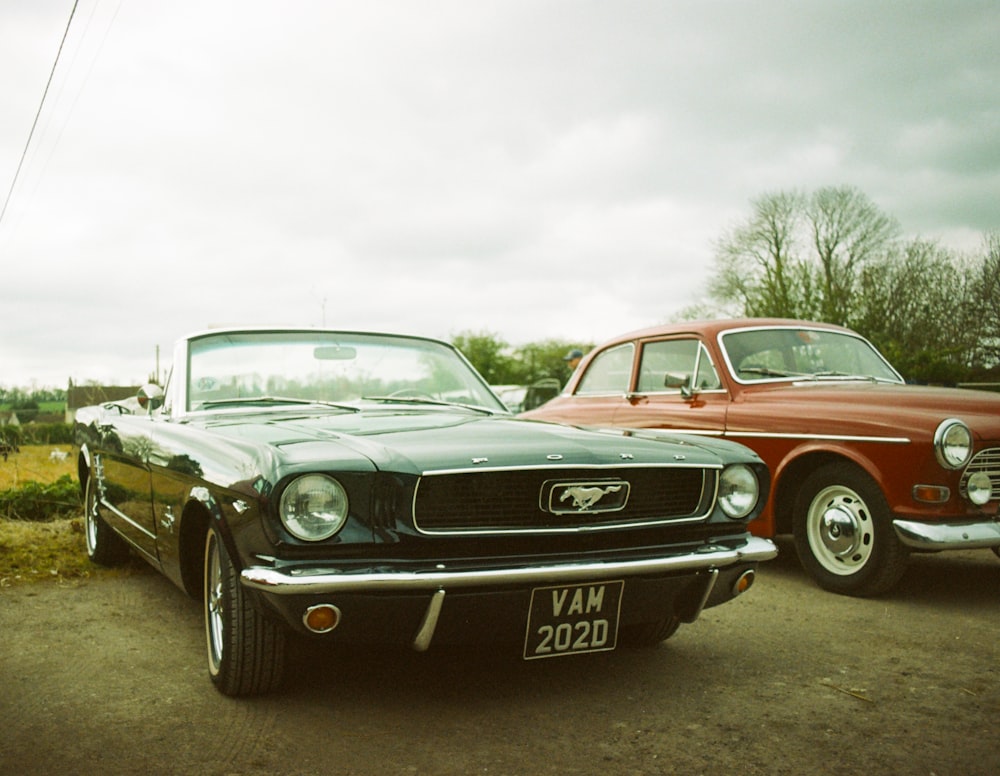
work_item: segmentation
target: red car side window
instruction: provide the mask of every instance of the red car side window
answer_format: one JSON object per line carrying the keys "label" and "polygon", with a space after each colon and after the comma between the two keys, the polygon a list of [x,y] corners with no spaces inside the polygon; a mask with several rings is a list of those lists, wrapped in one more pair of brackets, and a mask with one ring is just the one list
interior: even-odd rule
{"label": "red car side window", "polygon": [[675,339],[663,341],[646,343],[643,347],[637,390],[641,393],[668,392],[679,391],[682,387],[691,385],[691,379],[695,369],[698,341],[691,339]]}
{"label": "red car side window", "polygon": [[576,390],[576,394],[600,394],[625,393],[629,390],[634,350],[633,343],[627,343],[607,350],[597,355],[590,363]]}

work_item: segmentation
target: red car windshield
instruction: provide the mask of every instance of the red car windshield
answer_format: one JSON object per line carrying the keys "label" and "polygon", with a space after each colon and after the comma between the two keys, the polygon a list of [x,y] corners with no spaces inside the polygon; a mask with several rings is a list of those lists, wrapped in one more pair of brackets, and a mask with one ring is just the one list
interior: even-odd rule
{"label": "red car windshield", "polygon": [[903,382],[901,377],[870,343],[858,336],[846,332],[808,328],[767,327],[726,332],[721,335],[720,342],[731,372],[737,380],[744,383],[771,380],[806,379],[859,379],[894,382]]}

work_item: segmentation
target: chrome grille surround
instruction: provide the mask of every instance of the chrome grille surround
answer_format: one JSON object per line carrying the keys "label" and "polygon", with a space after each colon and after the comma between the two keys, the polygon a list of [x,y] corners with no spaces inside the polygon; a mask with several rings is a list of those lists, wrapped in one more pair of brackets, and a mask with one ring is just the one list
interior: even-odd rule
{"label": "chrome grille surround", "polygon": [[962,497],[967,498],[968,494],[967,484],[970,477],[974,474],[981,472],[985,473],[989,478],[992,486],[990,500],[1000,499],[1000,448],[993,447],[985,449],[976,454],[964,470],[959,487],[959,491]]}
{"label": "chrome grille surround", "polygon": [[[413,498],[413,517],[416,530],[427,535],[473,535],[573,533],[703,521],[710,515],[716,499],[720,467],[705,467],[693,465],[664,464],[625,466],[579,466],[473,469],[425,472],[417,484]],[[611,484],[628,483],[628,498],[623,507],[612,511],[583,509],[578,511],[549,510],[549,494],[553,481],[562,486],[577,482],[588,487],[604,482]]]}

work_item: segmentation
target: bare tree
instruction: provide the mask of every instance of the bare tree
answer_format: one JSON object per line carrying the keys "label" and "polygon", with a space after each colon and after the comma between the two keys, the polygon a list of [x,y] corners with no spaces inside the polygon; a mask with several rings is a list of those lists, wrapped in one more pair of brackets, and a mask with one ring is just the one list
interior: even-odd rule
{"label": "bare tree", "polygon": [[771,193],[752,201],[751,216],[726,232],[717,244],[714,269],[708,285],[709,296],[735,315],[803,318],[847,325],[871,339],[908,378],[933,382],[954,382],[985,373],[1000,374],[1000,232],[987,235],[984,256],[963,257],[927,240],[901,241],[899,225],[860,191],[851,187],[826,187],[808,195],[795,192]]}
{"label": "bare tree", "polygon": [[780,192],[762,196],[752,202],[753,213],[747,221],[731,229],[717,244],[716,271],[710,283],[710,294],[721,301],[734,303],[742,309],[742,314],[751,316],[808,317],[811,311],[812,290],[811,274],[800,256],[799,220],[805,202],[801,194],[793,192]]}
{"label": "bare tree", "polygon": [[709,284],[709,292],[720,301],[738,304],[745,315],[809,318],[844,324],[851,322],[855,298],[855,287],[861,269],[871,261],[876,261],[890,249],[899,231],[895,220],[882,213],[861,191],[848,187],[820,189],[809,197],[797,192],[782,192],[766,195],[752,202],[752,214],[745,222],[730,230],[717,245],[715,272]]}
{"label": "bare tree", "polygon": [[828,188],[819,189],[811,198],[805,212],[818,265],[818,281],[820,285],[820,316],[824,321],[847,325],[853,316],[857,296],[855,290],[860,271],[867,265],[884,257],[900,232],[895,220],[884,214],[861,191],[851,187]]}

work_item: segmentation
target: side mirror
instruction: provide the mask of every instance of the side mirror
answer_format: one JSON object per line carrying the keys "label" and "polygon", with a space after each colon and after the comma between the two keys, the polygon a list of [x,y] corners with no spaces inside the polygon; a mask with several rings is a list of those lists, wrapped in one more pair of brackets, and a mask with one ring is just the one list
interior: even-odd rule
{"label": "side mirror", "polygon": [[689,373],[669,372],[665,374],[664,387],[669,390],[678,390],[683,398],[688,399],[693,396],[692,383],[692,375]]}
{"label": "side mirror", "polygon": [[691,373],[671,372],[666,372],[664,380],[664,386],[666,389],[683,390],[685,387],[690,388],[691,378]]}
{"label": "side mirror", "polygon": [[163,405],[164,397],[164,390],[159,386],[153,383],[149,383],[142,386],[137,395],[138,404],[149,413],[159,408]]}

